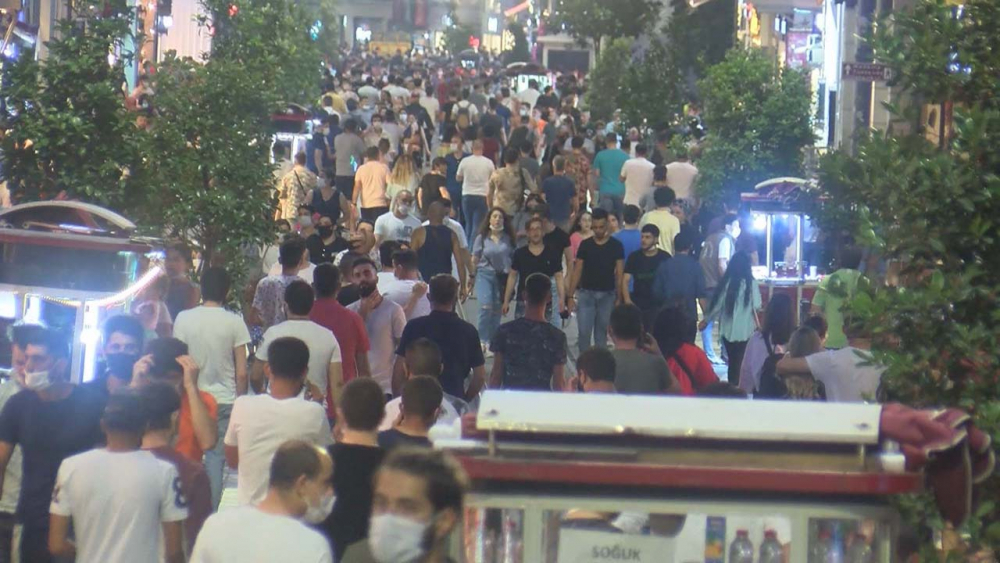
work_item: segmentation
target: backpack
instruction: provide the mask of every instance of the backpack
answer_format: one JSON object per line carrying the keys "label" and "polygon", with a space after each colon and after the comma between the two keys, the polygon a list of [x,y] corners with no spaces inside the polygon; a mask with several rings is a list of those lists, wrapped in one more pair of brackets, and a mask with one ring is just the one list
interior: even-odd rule
{"label": "backpack", "polygon": [[826,401],[825,387],[822,382],[817,381],[810,377],[795,376],[789,377],[778,376],[776,372],[776,365],[784,355],[773,351],[769,337],[764,338],[769,354],[761,369],[759,381],[759,387],[755,394],[755,398],[786,400],[813,400]]}

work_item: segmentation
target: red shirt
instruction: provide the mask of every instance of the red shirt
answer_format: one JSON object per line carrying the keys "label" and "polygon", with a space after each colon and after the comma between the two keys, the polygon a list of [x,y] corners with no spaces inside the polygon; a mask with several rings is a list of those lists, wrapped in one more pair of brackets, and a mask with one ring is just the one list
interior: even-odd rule
{"label": "red shirt", "polygon": [[[698,347],[685,342],[673,355],[665,358],[671,371],[677,379],[681,387],[682,395],[694,395],[696,391],[719,381],[711,363],[704,352]],[[680,366],[682,361],[684,367]]]}
{"label": "red shirt", "polygon": [[[178,452],[194,462],[201,463],[204,453],[199,444],[195,435],[190,404],[187,392],[183,388],[180,390],[181,402],[177,436],[175,448]],[[206,392],[199,390],[199,395],[204,403],[214,424],[217,419],[217,403],[213,396]],[[221,440],[224,436],[220,436],[216,439]]]}
{"label": "red shirt", "polygon": [[[341,349],[343,378],[345,384],[358,376],[355,357],[358,352],[367,353],[370,348],[369,340],[363,320],[358,314],[345,308],[333,298],[321,298],[316,300],[310,313],[310,320],[332,331],[336,338]],[[328,395],[328,415],[333,418],[336,407]]]}

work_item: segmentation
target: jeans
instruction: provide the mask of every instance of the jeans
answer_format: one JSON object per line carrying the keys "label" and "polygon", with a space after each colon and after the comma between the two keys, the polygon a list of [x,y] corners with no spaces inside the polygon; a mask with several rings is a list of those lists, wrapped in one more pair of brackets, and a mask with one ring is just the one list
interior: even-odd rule
{"label": "jeans", "polygon": [[485,196],[469,195],[462,196],[462,211],[465,222],[464,224],[466,236],[471,247],[475,239],[475,236],[487,214],[488,210]]}
{"label": "jeans", "polygon": [[[449,194],[452,203],[453,219],[463,224],[464,226],[465,222],[462,206],[463,198],[460,184],[457,188],[448,187],[446,188]],[[474,241],[469,240],[470,248],[473,242]]]}
{"label": "jeans", "polygon": [[623,201],[624,195],[614,195],[600,192],[598,200],[598,207],[604,209],[610,213],[616,215],[621,220],[624,205]]}
{"label": "jeans", "polygon": [[[559,315],[559,297],[554,276],[551,280],[551,300],[549,304],[546,308],[546,317],[549,323],[553,325],[556,329],[562,330],[562,319]],[[522,299],[518,299],[515,305],[515,318],[520,318],[524,317],[526,309],[526,302]]]}
{"label": "jeans", "polygon": [[714,321],[708,321],[706,328],[701,332],[702,346],[707,356],[711,359],[716,358],[713,345],[713,337]]}
{"label": "jeans", "polygon": [[483,342],[490,343],[500,324],[502,313],[502,302],[500,295],[504,288],[499,288],[499,281],[493,269],[478,268],[475,287],[476,298],[479,306],[478,325],[479,338]]}
{"label": "jeans", "polygon": [[218,436],[215,447],[204,454],[204,466],[209,479],[211,494],[212,506],[213,510],[217,510],[220,503],[224,485],[223,479],[226,461],[224,451],[224,438],[227,432],[233,405],[229,404],[218,404],[217,411],[217,426]]}
{"label": "jeans", "polygon": [[732,342],[723,338],[722,342],[728,354],[728,367],[727,376],[730,384],[735,385],[739,384],[740,371],[742,362],[748,341],[742,341]]}
{"label": "jeans", "polygon": [[577,319],[579,332],[578,343],[580,353],[589,348],[592,341],[595,346],[602,348],[607,348],[607,329],[611,313],[615,303],[615,291],[577,290]]}

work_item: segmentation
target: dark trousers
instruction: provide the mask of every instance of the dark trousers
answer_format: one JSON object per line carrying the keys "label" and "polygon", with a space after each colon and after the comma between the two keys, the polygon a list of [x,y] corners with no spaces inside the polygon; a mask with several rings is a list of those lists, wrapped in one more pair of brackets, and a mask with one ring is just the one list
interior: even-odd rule
{"label": "dark trousers", "polygon": [[361,208],[361,219],[366,220],[373,222],[380,216],[388,212],[390,207],[384,206],[380,207]]}
{"label": "dark trousers", "polygon": [[348,201],[353,202],[353,193],[355,180],[355,176],[338,176],[340,175],[334,177],[334,185],[336,188]]}
{"label": "dark trousers", "polygon": [[740,370],[745,351],[748,341],[731,342],[723,338],[722,342],[728,356],[728,380],[731,385],[739,385]]}
{"label": "dark trousers", "polygon": [[12,563],[13,534],[15,523],[15,516],[10,513],[0,512],[0,563]]}
{"label": "dark trousers", "polygon": [[49,552],[48,545],[49,526],[47,522],[45,525],[33,524],[24,524],[21,528],[21,535],[19,545],[21,563],[54,563],[54,559]]}

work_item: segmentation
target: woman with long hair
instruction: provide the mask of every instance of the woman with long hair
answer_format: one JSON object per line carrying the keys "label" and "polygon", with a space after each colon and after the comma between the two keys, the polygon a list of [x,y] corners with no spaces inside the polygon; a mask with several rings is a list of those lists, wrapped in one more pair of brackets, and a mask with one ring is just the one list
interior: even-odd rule
{"label": "woman with long hair", "polygon": [[683,306],[671,305],[661,310],[655,320],[652,329],[652,335],[660,351],[680,386],[682,395],[691,395],[719,381],[709,360],[704,351],[694,345],[696,330],[696,320],[689,315]]}
{"label": "woman with long hair", "polygon": [[400,192],[405,190],[415,194],[421,176],[415,166],[413,158],[409,154],[403,153],[396,159],[387,182],[386,192],[387,196],[391,202],[395,200],[396,195]]}
{"label": "woman with long hair", "polygon": [[754,332],[747,344],[740,371],[739,380],[739,387],[747,394],[756,393],[760,383],[760,371],[769,356],[784,353],[784,349],[796,325],[794,315],[793,301],[788,295],[779,293],[774,295],[770,300],[766,308],[762,326]]}
{"label": "woman with long hair", "polygon": [[585,240],[593,236],[593,232],[591,228],[592,222],[592,216],[590,212],[585,210],[580,212],[575,221],[571,230],[570,237],[572,256],[575,259],[578,250],[581,243]]}
{"label": "woman with long hair", "polygon": [[476,269],[472,281],[479,306],[478,330],[483,348],[486,350],[501,321],[502,301],[515,245],[514,231],[509,216],[500,208],[494,206],[480,226],[473,244],[472,253]]}
{"label": "woman with long hair", "polygon": [[761,297],[758,285],[753,277],[750,258],[744,251],[735,252],[729,263],[725,273],[717,287],[707,314],[699,326],[702,330],[710,320],[719,320],[721,339],[728,355],[728,381],[734,385],[738,384],[742,361],[747,344],[757,325],[757,312],[761,307]]}

